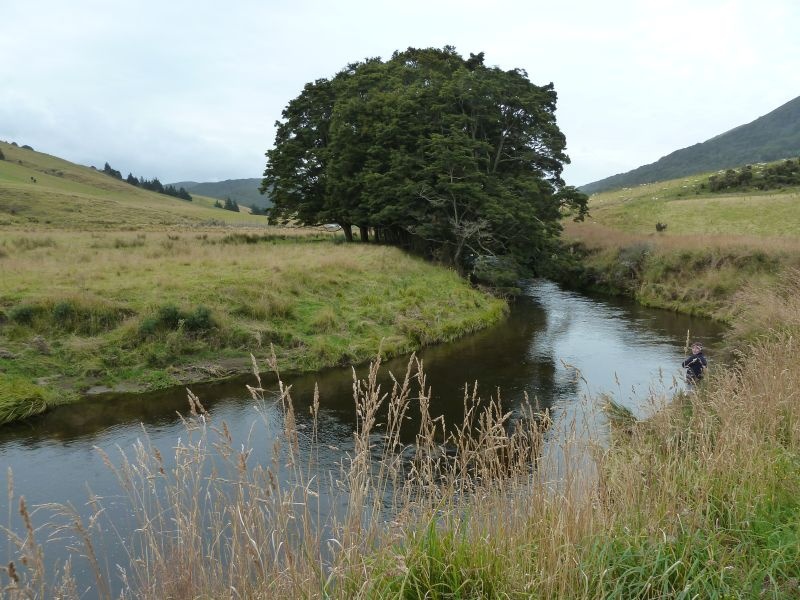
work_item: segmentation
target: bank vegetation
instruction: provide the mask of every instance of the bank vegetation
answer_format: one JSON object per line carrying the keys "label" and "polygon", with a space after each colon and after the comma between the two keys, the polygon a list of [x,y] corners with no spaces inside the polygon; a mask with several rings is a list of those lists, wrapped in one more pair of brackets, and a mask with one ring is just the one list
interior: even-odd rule
{"label": "bank vegetation", "polygon": [[0,296],[0,423],[35,414],[56,403],[71,401],[93,385],[136,392],[217,378],[250,370],[249,353],[263,359],[274,346],[284,371],[309,371],[366,361],[380,349],[384,357],[399,355],[433,343],[451,340],[501,320],[507,312],[506,302],[471,287],[452,270],[444,269],[385,246],[341,244],[333,234],[304,230],[201,227],[187,230],[96,231],[92,232],[7,230],[0,233],[0,274],[4,283]]}

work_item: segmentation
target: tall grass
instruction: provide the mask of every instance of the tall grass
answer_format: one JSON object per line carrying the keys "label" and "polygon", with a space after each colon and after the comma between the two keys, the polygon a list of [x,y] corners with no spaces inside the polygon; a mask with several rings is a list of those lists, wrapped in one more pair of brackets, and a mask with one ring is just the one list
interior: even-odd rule
{"label": "tall grass", "polygon": [[[800,593],[800,341],[796,337],[800,312],[794,312],[782,330],[754,340],[731,366],[712,373],[700,389],[680,397],[645,422],[617,418],[608,447],[574,436],[555,438],[555,431],[571,430],[568,422],[548,429],[549,418],[528,407],[513,418],[497,398],[486,402],[465,391],[463,421],[449,425],[428,412],[430,393],[421,364],[414,359],[389,391],[377,385],[378,361],[364,380],[354,380],[354,409],[358,416],[353,448],[335,473],[320,472],[317,457],[326,450],[317,439],[317,419],[310,428],[299,428],[290,389],[280,383],[273,397],[259,385],[250,389],[255,403],[277,402],[283,409],[283,428],[266,463],[259,464],[246,440],[236,440],[190,396],[193,409],[174,457],[165,458],[144,439],[120,461],[109,458],[138,523],[137,535],[127,543],[132,557],[123,584],[125,597],[152,598],[654,598],[791,598]],[[43,598],[75,588],[67,564],[57,581],[45,568],[23,505],[25,532],[8,534],[17,547],[13,568],[6,565],[8,598]],[[91,526],[101,522],[103,507],[97,504],[96,522],[78,525],[83,555],[93,564]],[[411,409],[422,415],[412,444],[401,433]],[[591,457],[589,468],[553,461],[571,452]],[[111,585],[101,569],[94,566],[100,598]],[[315,397],[310,411],[316,417],[322,399]],[[800,281],[786,281],[798,296]],[[64,515],[66,507],[49,507]]]}

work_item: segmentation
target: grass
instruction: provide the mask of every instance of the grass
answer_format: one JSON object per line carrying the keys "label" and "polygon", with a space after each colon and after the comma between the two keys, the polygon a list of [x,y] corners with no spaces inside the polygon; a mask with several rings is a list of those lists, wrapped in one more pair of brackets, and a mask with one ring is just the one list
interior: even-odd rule
{"label": "grass", "polygon": [[[800,594],[800,395],[800,311],[779,330],[754,340],[731,367],[715,369],[697,391],[683,396],[645,422],[616,410],[609,447],[571,435],[561,440],[561,454],[589,451],[591,469],[556,463],[558,452],[541,452],[548,435],[548,417],[528,411],[514,423],[499,402],[466,397],[464,423],[445,424],[426,412],[430,395],[421,366],[414,359],[388,395],[377,386],[377,362],[366,379],[354,385],[354,407],[359,417],[354,451],[343,460],[339,472],[319,472],[313,457],[324,450],[316,439],[317,423],[298,430],[290,390],[281,384],[275,401],[283,408],[284,429],[273,449],[271,464],[248,465],[249,448],[231,437],[224,423],[215,422],[193,396],[185,433],[169,460],[142,439],[114,470],[140,529],[126,544],[134,560],[126,578],[125,598],[268,598],[272,597],[421,599],[490,598],[793,598]],[[54,591],[74,589],[67,570],[61,580],[43,571],[36,531],[30,525],[25,533],[6,532],[15,547],[14,578],[9,575],[8,598],[46,597]],[[96,563],[91,529],[102,524],[103,500],[94,499],[96,514],[90,523],[74,525],[90,568],[95,568],[99,596],[109,583]],[[422,412],[413,445],[399,443],[411,407]],[[321,493],[329,494],[339,511],[326,511],[317,503]],[[75,518],[69,507],[50,506],[54,519]],[[800,296],[800,279],[783,281],[794,297]],[[261,387],[250,389],[257,403],[265,401]],[[277,479],[279,465],[286,465],[290,475]],[[316,398],[310,410],[316,415],[324,398]]]}
{"label": "grass", "polygon": [[254,217],[247,212],[237,213],[213,208],[213,199],[198,197],[190,202],[140,189],[93,169],[68,162],[53,156],[12,146],[0,141],[0,147],[6,159],[0,162],[0,232],[4,228],[32,227],[50,229],[122,229],[132,227],[192,227],[213,224],[263,226],[267,223],[264,217]]}
{"label": "grass", "polygon": [[663,237],[682,236],[745,236],[761,238],[789,238],[796,241],[800,230],[800,189],[788,188],[779,191],[730,193],[713,193],[699,187],[707,182],[709,174],[700,175],[595,194],[590,199],[590,222],[628,234],[642,234],[655,233],[655,226],[658,222],[667,224]]}
{"label": "grass", "polygon": [[197,230],[76,232],[7,230],[0,233],[0,275],[5,284],[0,294],[0,305],[5,323],[0,330],[0,346],[18,357],[0,360],[0,366],[9,374],[29,378],[54,377],[49,385],[74,391],[96,383],[137,388],[181,384],[197,363],[219,365],[222,372],[249,369],[249,353],[264,356],[272,345],[280,355],[282,370],[310,370],[365,361],[381,347],[385,356],[394,356],[428,344],[453,339],[503,318],[506,304],[469,288],[457,275],[388,247],[335,244],[329,236],[301,236],[292,231],[251,234],[223,228]]}
{"label": "grass", "polygon": [[[800,266],[800,189],[789,188],[776,192],[743,193],[722,195],[699,189],[708,176],[699,176],[597,194],[590,198],[590,216],[585,223],[565,222],[565,235],[579,258],[563,275],[565,282],[610,293],[631,296],[642,304],[706,316],[732,324],[753,288],[773,289],[781,273],[792,272]],[[655,223],[667,224],[667,229],[657,233]]]}

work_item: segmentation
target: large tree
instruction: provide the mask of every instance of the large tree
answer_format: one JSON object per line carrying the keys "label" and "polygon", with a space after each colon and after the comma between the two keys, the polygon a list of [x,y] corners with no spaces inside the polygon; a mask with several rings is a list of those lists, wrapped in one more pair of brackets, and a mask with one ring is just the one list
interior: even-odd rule
{"label": "large tree", "polygon": [[521,69],[506,71],[485,65],[483,53],[464,59],[451,47],[440,49],[413,49],[395,53],[390,60],[370,59],[349,65],[333,77],[307,84],[301,94],[289,103],[278,123],[274,149],[269,150],[262,189],[272,189],[273,216],[306,224],[339,223],[350,240],[351,227],[357,226],[365,242],[370,230],[378,240],[416,248],[462,269],[478,256],[508,257],[531,268],[551,254],[565,211],[580,217],[586,212],[586,197],[562,181],[566,141],[555,121],[556,95],[552,85],[535,86]]}

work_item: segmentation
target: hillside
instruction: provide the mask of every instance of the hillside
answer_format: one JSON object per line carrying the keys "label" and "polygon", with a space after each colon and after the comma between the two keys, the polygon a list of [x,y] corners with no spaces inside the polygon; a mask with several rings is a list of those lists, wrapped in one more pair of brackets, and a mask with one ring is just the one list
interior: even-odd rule
{"label": "hillside", "polygon": [[772,161],[800,155],[800,96],[750,123],[738,127],[701,143],[675,151],[653,163],[582,186],[581,191],[590,194],[635,185],[684,177],[694,173],[740,166],[751,163]]}
{"label": "hillside", "polygon": [[595,225],[607,227],[621,233],[656,234],[656,223],[666,224],[667,228],[659,237],[669,237],[679,235],[717,235],[797,238],[800,234],[800,186],[790,186],[779,189],[711,192],[709,182],[720,176],[718,172],[691,175],[687,177],[597,193],[590,198],[589,215],[584,224],[567,224],[570,231],[590,228]]}
{"label": "hillside", "polygon": [[264,218],[213,208],[213,200],[196,195],[191,202],[137,188],[89,167],[81,166],[50,155],[0,142],[0,150],[6,159],[0,161],[0,227],[15,227],[39,224],[47,227],[76,229],[101,227],[106,228],[124,228],[133,225],[164,225],[243,224],[264,225]]}
{"label": "hillside", "polygon": [[246,179],[234,179],[217,182],[198,182],[188,181],[173,183],[175,187],[183,187],[192,194],[196,193],[209,197],[223,200],[229,197],[241,206],[251,207],[254,203],[258,208],[266,208],[272,205],[268,198],[260,193],[261,178],[248,178]]}

